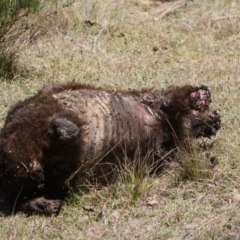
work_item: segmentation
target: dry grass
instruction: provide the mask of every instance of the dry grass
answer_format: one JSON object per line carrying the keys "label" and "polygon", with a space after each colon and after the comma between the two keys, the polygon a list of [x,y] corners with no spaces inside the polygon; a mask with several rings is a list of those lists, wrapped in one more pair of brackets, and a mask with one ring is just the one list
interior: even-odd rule
{"label": "dry grass", "polygon": [[[9,108],[18,100],[31,96],[46,83],[73,81],[91,84],[108,88],[119,89],[150,87],[164,88],[172,84],[207,84],[212,91],[214,107],[220,110],[222,117],[222,127],[208,152],[217,157],[219,164],[205,176],[198,173],[207,168],[202,150],[185,157],[186,166],[173,166],[158,177],[152,178],[146,174],[140,178],[135,176],[132,168],[126,169],[125,174],[117,183],[102,190],[93,189],[88,193],[82,193],[72,196],[58,217],[44,217],[34,216],[27,218],[22,215],[0,217],[0,239],[152,239],[240,239],[240,218],[238,213],[240,209],[240,156],[239,152],[240,140],[239,116],[240,74],[240,34],[239,13],[240,3],[236,0],[202,0],[188,1],[178,9],[173,9],[175,2],[163,2],[155,1],[149,5],[144,1],[111,0],[99,1],[94,0],[84,1],[77,0],[72,3],[68,1],[61,5],[45,8],[41,14],[28,18],[30,28],[18,43],[21,49],[18,54],[21,72],[16,74],[12,81],[0,79],[0,116],[2,125]],[[187,179],[182,176],[188,172],[189,166],[197,174]],[[31,31],[41,33],[31,41]],[[44,14],[48,14],[48,20],[42,21]],[[196,164],[202,160],[204,164]]]}

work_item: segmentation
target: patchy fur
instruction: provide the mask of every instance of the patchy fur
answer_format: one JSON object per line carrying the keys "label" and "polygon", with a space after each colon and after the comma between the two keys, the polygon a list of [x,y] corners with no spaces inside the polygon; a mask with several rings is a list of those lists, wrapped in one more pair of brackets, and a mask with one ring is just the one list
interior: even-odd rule
{"label": "patchy fur", "polygon": [[97,89],[86,85],[69,84],[46,87],[34,96],[19,103],[9,112],[0,135],[0,191],[10,201],[17,203],[17,208],[28,213],[34,212],[46,214],[57,214],[61,207],[66,191],[65,183],[70,179],[89,161],[97,166],[85,174],[87,178],[98,176],[99,171],[104,171],[106,175],[111,170],[108,166],[98,167],[104,163],[116,164],[116,158],[126,155],[132,159],[137,149],[143,157],[151,149],[153,159],[161,158],[173,149],[186,145],[190,135],[197,137],[212,137],[220,127],[220,115],[215,111],[210,110],[209,106],[211,98],[208,88],[204,86],[199,87],[187,86],[170,88],[165,91],[153,90],[131,91],[109,91]]}

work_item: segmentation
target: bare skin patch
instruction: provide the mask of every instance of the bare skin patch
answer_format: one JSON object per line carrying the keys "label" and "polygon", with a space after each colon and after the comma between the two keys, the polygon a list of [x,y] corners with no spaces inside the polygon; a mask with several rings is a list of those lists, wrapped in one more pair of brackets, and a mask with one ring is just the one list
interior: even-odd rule
{"label": "bare skin patch", "polygon": [[211,96],[210,92],[207,87],[205,87],[203,86],[190,94],[190,97],[193,108],[197,110],[203,111],[208,108],[210,103],[211,103]]}

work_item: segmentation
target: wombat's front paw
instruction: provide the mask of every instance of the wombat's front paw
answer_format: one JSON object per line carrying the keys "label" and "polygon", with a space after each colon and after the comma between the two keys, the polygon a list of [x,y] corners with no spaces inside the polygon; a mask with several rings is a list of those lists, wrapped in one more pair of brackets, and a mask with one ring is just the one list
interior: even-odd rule
{"label": "wombat's front paw", "polygon": [[29,201],[25,204],[24,204],[20,210],[21,210],[29,214],[35,213],[47,215],[56,215],[58,214],[60,210],[62,205],[62,201],[60,200],[52,200],[46,199],[43,197],[38,197],[40,198],[36,198]]}
{"label": "wombat's front paw", "polygon": [[218,131],[216,130],[219,130],[221,126],[221,118],[220,114],[216,111],[209,111],[208,115],[208,119],[207,123],[211,126],[212,126],[214,134]]}
{"label": "wombat's front paw", "polygon": [[208,108],[210,103],[211,103],[211,94],[207,87],[205,86],[201,86],[194,91],[190,93],[190,105],[191,109],[197,110],[199,111],[203,111]]}

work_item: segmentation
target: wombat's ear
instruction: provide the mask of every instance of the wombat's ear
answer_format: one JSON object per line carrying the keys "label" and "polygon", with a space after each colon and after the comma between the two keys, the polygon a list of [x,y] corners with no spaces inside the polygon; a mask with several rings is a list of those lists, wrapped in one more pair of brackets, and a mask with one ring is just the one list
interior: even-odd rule
{"label": "wombat's ear", "polygon": [[79,133],[79,128],[76,124],[69,120],[65,118],[56,118],[52,120],[52,125],[54,132],[61,141],[70,141],[78,137]]}

